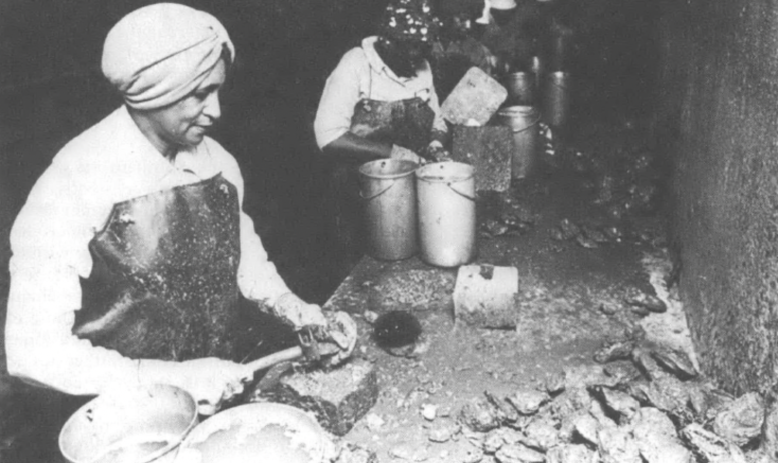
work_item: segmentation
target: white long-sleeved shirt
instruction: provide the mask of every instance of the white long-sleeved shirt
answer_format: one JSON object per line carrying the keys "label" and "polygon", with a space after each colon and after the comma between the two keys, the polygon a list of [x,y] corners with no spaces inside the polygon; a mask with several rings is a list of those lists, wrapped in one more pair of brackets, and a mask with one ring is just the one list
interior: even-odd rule
{"label": "white long-sleeved shirt", "polygon": [[322,148],[349,131],[356,104],[363,99],[369,99],[381,101],[396,101],[418,97],[426,101],[435,114],[433,129],[446,132],[447,127],[440,110],[438,98],[434,88],[432,73],[428,63],[412,78],[399,78],[381,59],[373,47],[378,37],[368,37],[363,40],[361,47],[353,48],[345,54],[327,80],[319,104],[314,124],[314,130],[318,146]]}
{"label": "white long-sleeved shirt", "polygon": [[[88,243],[104,226],[115,203],[209,178],[219,173],[236,186],[242,204],[244,185],[237,161],[215,141],[207,137],[194,149],[180,152],[172,162],[164,158],[139,130],[123,106],[71,141],[57,154],[48,168],[36,183],[15,222],[11,235],[12,258],[10,263],[11,283],[6,326],[6,350],[9,372],[27,381],[42,384],[69,394],[82,395],[97,394],[109,388],[144,381],[139,372],[164,371],[169,361],[129,359],[112,350],[97,347],[71,334],[76,312],[81,306],[81,288],[79,279],[90,276],[92,264]],[[289,290],[268,258],[250,218],[241,211],[240,220],[241,259],[238,271],[238,286],[246,298],[272,302]]]}

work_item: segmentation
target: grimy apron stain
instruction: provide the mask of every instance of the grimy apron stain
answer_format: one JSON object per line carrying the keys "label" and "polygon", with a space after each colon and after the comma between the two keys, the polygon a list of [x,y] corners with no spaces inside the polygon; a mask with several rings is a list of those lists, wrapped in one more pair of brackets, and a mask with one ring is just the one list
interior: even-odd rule
{"label": "grimy apron stain", "polygon": [[240,228],[239,203],[236,187],[219,174],[207,180],[162,191],[115,204],[104,229],[96,234],[88,246],[94,265],[89,278],[82,281],[82,309],[77,312],[72,333],[97,345],[114,350],[131,358],[148,358],[179,361],[210,356],[228,359],[235,357],[236,338],[235,331],[239,324],[240,293],[237,283],[237,272],[240,259]]}
{"label": "grimy apron stain", "polygon": [[431,135],[435,114],[426,101],[419,97],[389,102],[369,99],[361,99],[355,107],[350,130],[354,134],[370,140],[398,145],[418,153],[427,147],[431,139]]}

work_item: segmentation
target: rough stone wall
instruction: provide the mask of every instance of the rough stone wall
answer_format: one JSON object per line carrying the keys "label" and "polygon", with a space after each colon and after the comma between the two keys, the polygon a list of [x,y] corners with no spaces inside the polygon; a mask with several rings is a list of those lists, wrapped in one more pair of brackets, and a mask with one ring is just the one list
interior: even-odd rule
{"label": "rough stone wall", "polygon": [[723,387],[735,393],[771,387],[776,381],[778,338],[778,123],[778,3],[767,0],[715,2],[692,0],[685,2],[667,0],[662,3],[661,52],[660,80],[663,85],[656,126],[660,140],[671,146],[675,164],[672,193],[675,205],[673,239],[682,266],[679,289],[686,305],[688,319],[704,370],[715,377]]}

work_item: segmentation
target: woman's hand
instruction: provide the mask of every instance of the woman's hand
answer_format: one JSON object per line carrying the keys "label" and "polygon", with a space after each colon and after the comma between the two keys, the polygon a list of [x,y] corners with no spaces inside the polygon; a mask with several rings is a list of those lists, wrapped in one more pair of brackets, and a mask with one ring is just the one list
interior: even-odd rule
{"label": "woman's hand", "polygon": [[449,152],[444,148],[442,143],[434,139],[428,146],[425,150],[426,158],[434,160],[436,162],[441,162],[448,161],[452,160]]}
{"label": "woman's hand", "polygon": [[320,306],[307,303],[292,293],[286,293],[277,300],[273,308],[274,313],[283,321],[297,330],[306,326],[317,326],[326,327],[327,321],[322,313]]}
{"label": "woman's hand", "polygon": [[334,355],[326,360],[329,365],[336,365],[342,362],[351,356],[355,347],[358,333],[356,324],[352,318],[346,312],[340,311],[335,312],[327,312],[325,316],[328,322],[327,329],[327,337],[336,344],[341,350]]}
{"label": "woman's hand", "polygon": [[426,163],[426,160],[418,155],[414,152],[406,148],[397,145],[393,145],[390,157],[391,159],[404,160],[411,161],[421,165]]}
{"label": "woman's hand", "polygon": [[352,355],[357,339],[357,326],[353,319],[346,313],[341,311],[323,313],[320,306],[307,303],[292,293],[287,293],[279,298],[274,307],[275,313],[283,320],[298,330],[302,328],[312,328],[317,341],[334,342],[340,350],[335,354],[327,359],[327,363],[334,365],[340,363]]}

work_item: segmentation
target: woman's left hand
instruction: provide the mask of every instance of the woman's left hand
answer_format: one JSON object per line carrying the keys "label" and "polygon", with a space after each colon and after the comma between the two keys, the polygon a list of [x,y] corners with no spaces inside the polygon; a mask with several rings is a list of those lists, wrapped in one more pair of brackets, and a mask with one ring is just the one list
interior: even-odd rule
{"label": "woman's left hand", "polygon": [[426,159],[409,149],[402,147],[398,145],[393,145],[390,157],[392,159],[403,160],[410,161],[422,165],[426,163]]}
{"label": "woman's left hand", "polygon": [[434,162],[442,162],[451,160],[451,155],[443,146],[439,141],[432,141],[425,150],[425,157],[430,160]]}
{"label": "woman's left hand", "polygon": [[287,293],[279,298],[274,307],[275,313],[287,323],[291,325],[297,330],[306,327],[314,328],[313,333],[318,341],[334,342],[341,350],[326,360],[331,365],[335,365],[350,357],[356,344],[357,336],[357,327],[355,322],[346,312],[340,311],[323,313],[319,305],[307,303],[292,293]]}
{"label": "woman's left hand", "polygon": [[328,321],[326,330],[328,338],[336,344],[341,350],[334,355],[326,360],[329,365],[336,365],[342,362],[351,356],[355,347],[358,335],[357,326],[353,319],[346,312],[340,311],[335,312],[326,312],[325,317]]}
{"label": "woman's left hand", "polygon": [[297,330],[303,327],[310,326],[316,326],[327,327],[327,321],[322,313],[320,306],[307,303],[291,292],[280,297],[273,308],[276,315],[286,323],[290,325]]}

